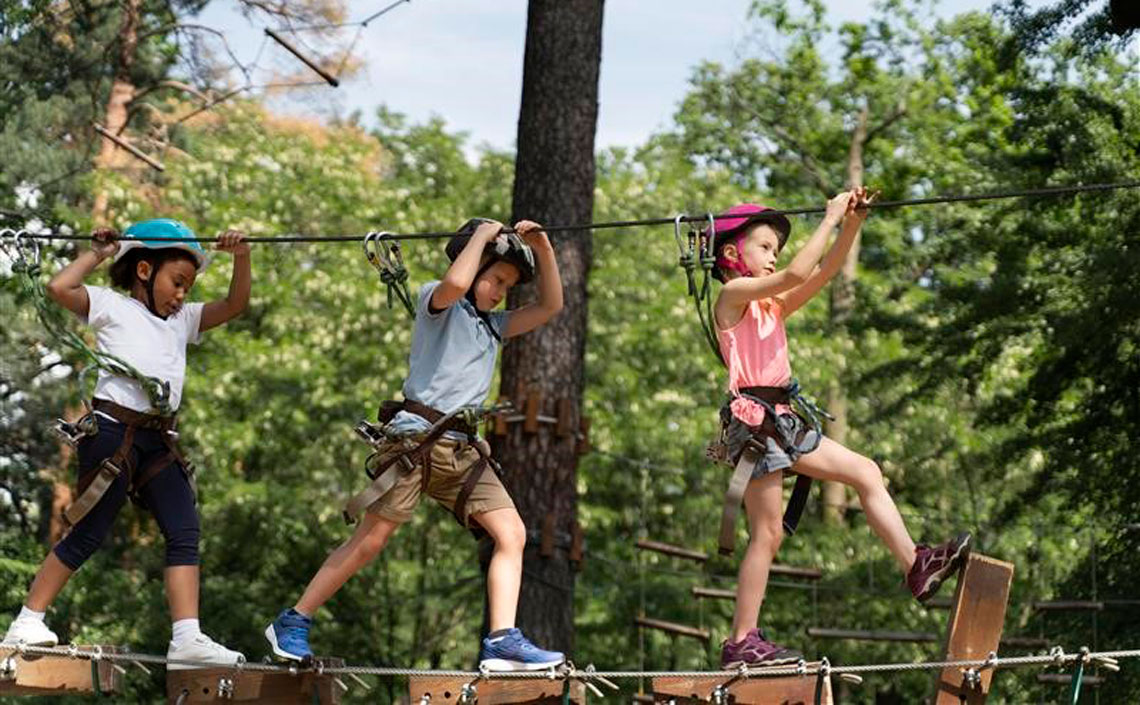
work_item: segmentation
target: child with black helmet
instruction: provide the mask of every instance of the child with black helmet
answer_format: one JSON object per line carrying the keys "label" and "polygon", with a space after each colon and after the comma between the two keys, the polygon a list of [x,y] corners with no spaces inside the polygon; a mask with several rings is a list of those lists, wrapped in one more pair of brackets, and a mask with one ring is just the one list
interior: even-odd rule
{"label": "child with black helmet", "polygon": [[[451,511],[463,526],[491,535],[495,546],[487,574],[489,633],[480,646],[480,667],[494,671],[539,670],[562,664],[565,655],[537,648],[514,626],[526,538],[525,526],[497,474],[486,443],[464,411],[482,406],[489,392],[498,350],[503,340],[526,333],[549,321],[563,306],[562,286],[553,249],[541,225],[522,220],[507,234],[499,221],[475,218],[464,224],[445,248],[452,263],[442,279],[425,284],[419,292],[408,373],[401,400],[382,404],[379,427],[365,424],[378,436],[370,463],[371,485],[348,502],[345,514],[350,521],[363,514],[354,534],[328,557],[295,605],[283,611],[266,630],[266,636],[277,657],[304,662],[313,658],[308,641],[313,615],[345,582],[380,553],[395,530],[409,519],[424,492]],[[496,311],[512,286],[537,278],[538,301],[511,311]]]}
{"label": "child with black helmet", "polygon": [[[167,658],[231,666],[243,656],[213,641],[199,630],[199,526],[192,470],[177,447],[174,414],[179,407],[185,374],[187,344],[198,342],[202,333],[239,315],[248,305],[251,283],[249,247],[241,233],[231,230],[222,235],[216,249],[233,254],[234,264],[229,293],[224,299],[203,304],[186,301],[198,274],[207,266],[208,257],[190,228],[176,220],[156,219],[136,223],[125,230],[126,240],[110,229],[95,230],[91,247],[53,277],[46,288],[52,299],[75,314],[93,330],[99,351],[114,355],[144,375],[158,381],[168,396],[159,409],[137,380],[101,369],[84,428],[93,431],[78,441],[79,493],[63,516],[72,528],[42,563],[20,613],[7,630],[3,643],[54,646],[59,638],[44,624],[45,611],[69,580],[102,543],[128,497],[154,514],[166,544],[165,584],[173,623]],[[111,279],[126,295],[107,288],[83,284],[85,278],[107,258],[112,258]],[[169,669],[193,667],[171,663]]]}

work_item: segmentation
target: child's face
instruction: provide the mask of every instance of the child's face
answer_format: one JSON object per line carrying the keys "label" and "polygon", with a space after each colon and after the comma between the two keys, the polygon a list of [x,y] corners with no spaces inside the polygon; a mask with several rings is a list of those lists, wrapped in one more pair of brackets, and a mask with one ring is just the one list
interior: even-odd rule
{"label": "child's face", "polygon": [[[162,316],[171,316],[179,311],[195,282],[197,270],[194,264],[186,258],[169,259],[162,263],[154,274],[155,278],[153,292],[155,309]],[[152,274],[151,262],[140,261],[137,266],[137,274],[144,287]]]}
{"label": "child's face", "polygon": [[780,243],[777,231],[768,224],[761,223],[752,227],[743,237],[738,240],[738,245],[729,244],[725,246],[725,254],[730,258],[734,256],[741,260],[754,276],[766,276],[775,272],[779,253]]}
{"label": "child's face", "polygon": [[520,274],[517,268],[512,264],[499,260],[486,270],[476,281],[474,287],[475,306],[481,311],[489,311],[495,309],[505,298],[508,290],[518,282]]}

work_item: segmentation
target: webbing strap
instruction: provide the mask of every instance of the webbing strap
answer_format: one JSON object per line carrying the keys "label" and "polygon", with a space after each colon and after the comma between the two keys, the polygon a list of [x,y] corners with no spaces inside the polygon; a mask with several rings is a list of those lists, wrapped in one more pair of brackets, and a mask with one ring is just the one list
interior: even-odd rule
{"label": "webbing strap", "polygon": [[720,555],[729,555],[733,553],[735,545],[735,526],[737,514],[754,469],[760,458],[760,453],[749,444],[741,454],[733,472],[724,500],[719,538],[718,542]]}
{"label": "webbing strap", "polygon": [[810,495],[810,491],[812,483],[812,478],[806,475],[800,474],[797,478],[783,517],[783,528],[786,535],[791,536],[795,534],[800,519],[803,513]]}
{"label": "webbing strap", "polygon": [[351,498],[346,504],[343,513],[346,524],[354,524],[358,516],[374,503],[380,499],[392,489],[403,474],[397,471],[396,467],[404,467],[394,462],[399,458],[393,458],[376,476],[368,487]]}
{"label": "webbing strap", "polygon": [[99,466],[93,478],[77,499],[63,511],[63,517],[68,526],[74,526],[95,507],[123,470],[110,459],[106,459]]}

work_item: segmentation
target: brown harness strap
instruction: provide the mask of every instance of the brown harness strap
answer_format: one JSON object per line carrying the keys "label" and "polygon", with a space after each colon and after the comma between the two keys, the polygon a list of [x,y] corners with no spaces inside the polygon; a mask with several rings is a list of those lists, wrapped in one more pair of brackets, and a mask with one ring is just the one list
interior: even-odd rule
{"label": "brown harness strap", "polygon": [[743,500],[744,495],[752,475],[753,469],[762,457],[759,451],[750,443],[741,454],[733,473],[724,500],[720,530],[718,541],[719,551],[722,555],[732,555],[735,545],[735,529],[736,517]]}
{"label": "brown harness strap", "polygon": [[[196,484],[192,467],[183,457],[175,441],[176,417],[142,413],[103,399],[94,399],[92,406],[94,410],[112,417],[125,426],[123,440],[113,455],[80,479],[78,486],[79,496],[62,514],[69,526],[74,526],[96,506],[120,474],[126,473],[128,480],[128,493],[133,501],[138,503],[138,493],[151,479],[172,462],[178,461],[185,474],[196,497]],[[136,468],[131,456],[135,435],[137,429],[160,431],[168,452],[140,469]]]}
{"label": "brown harness strap", "polygon": [[[388,423],[401,410],[420,416],[433,425],[431,430],[415,445],[393,454],[371,472],[372,482],[367,488],[350,498],[342,512],[346,523],[352,525],[359,515],[394,487],[400,476],[413,471],[417,463],[422,469],[421,490],[427,493],[431,475],[431,455],[434,445],[446,432],[455,431],[475,438],[477,430],[461,419],[453,417],[414,400],[382,402],[377,419],[382,423]],[[397,461],[404,468],[404,472],[391,472]],[[471,480],[469,475],[474,474],[475,466],[465,480],[464,489]],[[462,508],[458,499],[456,505],[457,519]],[[465,499],[461,488],[460,497]],[[478,474],[483,473],[480,467]]]}

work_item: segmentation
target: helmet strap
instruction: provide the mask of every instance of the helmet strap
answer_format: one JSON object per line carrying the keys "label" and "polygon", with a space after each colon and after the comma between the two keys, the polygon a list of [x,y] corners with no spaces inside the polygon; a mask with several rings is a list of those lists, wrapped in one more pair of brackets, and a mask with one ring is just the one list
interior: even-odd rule
{"label": "helmet strap", "polygon": [[471,285],[465,294],[465,298],[469,301],[477,316],[483,323],[494,338],[501,343],[502,338],[490,323],[489,313],[479,309],[476,302],[475,291],[475,287],[480,277],[488,271],[498,260],[495,256],[491,256],[486,263],[481,266],[477,271],[472,281]]}
{"label": "helmet strap", "polygon": [[146,280],[144,286],[147,298],[146,303],[147,308],[152,314],[161,319],[166,320],[167,316],[161,315],[158,311],[155,302],[154,289],[157,272],[157,267],[152,263],[148,261],[150,268],[150,274]]}

